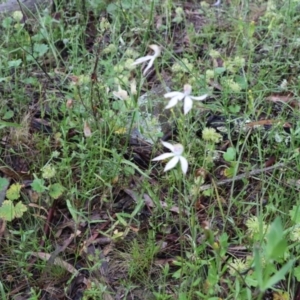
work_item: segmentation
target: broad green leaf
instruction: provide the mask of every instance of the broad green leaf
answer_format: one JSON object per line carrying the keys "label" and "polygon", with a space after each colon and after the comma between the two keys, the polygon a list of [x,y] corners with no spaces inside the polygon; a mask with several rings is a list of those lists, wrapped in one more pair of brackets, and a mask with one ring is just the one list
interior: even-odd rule
{"label": "broad green leaf", "polygon": [[211,189],[208,189],[204,191],[203,190],[203,195],[207,197],[209,197],[213,195],[214,193],[213,189],[209,188]]}
{"label": "broad green leaf", "polygon": [[300,281],[300,266],[298,266],[293,269],[294,275],[299,283]]}
{"label": "broad green leaf", "polygon": [[46,189],[45,183],[43,179],[35,178],[32,183],[31,186],[35,192],[40,193],[44,192]]}
{"label": "broad green leaf", "polygon": [[292,210],[289,211],[289,215],[290,215],[292,221],[296,224],[300,223],[300,206],[298,205],[294,205],[292,209]]}
{"label": "broad green leaf", "polygon": [[20,191],[22,187],[21,184],[17,183],[14,184],[13,183],[7,191],[6,196],[8,200],[14,200],[19,199],[20,195]]}
{"label": "broad green leaf", "polygon": [[172,278],[178,279],[181,278],[182,274],[182,271],[180,267],[178,270],[173,273]]}
{"label": "broad green leaf", "polygon": [[219,275],[218,270],[215,262],[211,261],[210,267],[209,268],[207,277],[206,281],[210,287],[212,287],[217,284],[220,279],[220,273]]}
{"label": "broad green leaf", "polygon": [[3,120],[7,120],[11,119],[14,115],[14,112],[12,110],[8,110],[8,112],[7,110],[2,118]]}
{"label": "broad green leaf", "polygon": [[215,74],[219,74],[218,75],[223,73],[227,70],[226,69],[225,67],[218,67],[214,69]]}
{"label": "broad green leaf", "polygon": [[55,184],[50,185],[49,189],[49,193],[52,198],[57,199],[62,195],[64,191],[64,187],[59,183],[55,183]]}
{"label": "broad green leaf", "polygon": [[34,44],[34,52],[36,52],[37,53],[39,57],[41,57],[45,54],[46,54],[49,48],[48,45],[44,44],[36,44],[38,43]]}
{"label": "broad green leaf", "polygon": [[255,247],[254,250],[254,268],[257,281],[260,287],[262,288],[263,282],[263,274],[262,261],[260,249],[257,247]]}
{"label": "broad green leaf", "polygon": [[112,14],[113,15],[115,14],[117,9],[117,5],[112,3],[111,3],[107,5],[106,10],[108,14]]}
{"label": "broad green leaf", "polygon": [[19,128],[23,127],[19,124],[10,122],[1,121],[0,119],[0,129],[7,127]]}
{"label": "broad green leaf", "polygon": [[186,292],[181,292],[183,293],[179,293],[178,296],[178,300],[188,300],[188,296],[187,296]]}
{"label": "broad green leaf", "polygon": [[0,191],[1,191],[6,188],[9,184],[9,180],[5,178],[0,177]]}
{"label": "broad green leaf", "polygon": [[236,82],[244,89],[246,89],[248,85],[246,78],[243,76],[235,76],[235,82]]}
{"label": "broad green leaf", "polygon": [[277,259],[283,257],[285,252],[287,248],[287,243],[286,239],[282,225],[281,220],[278,216],[271,225],[270,229],[266,237],[265,251],[267,260],[268,259]]}
{"label": "broad green leaf", "polygon": [[232,147],[229,147],[223,155],[224,159],[229,162],[234,161],[236,157],[236,149]]}
{"label": "broad green leaf", "polygon": [[228,178],[232,178],[235,174],[236,170],[235,166],[232,166],[224,170],[224,175]]}
{"label": "broad green leaf", "polygon": [[290,271],[294,263],[294,260],[291,260],[285,264],[280,270],[274,273],[274,275],[267,280],[262,290],[264,291],[268,289],[273,287],[275,284],[279,282],[279,281],[284,279],[287,272]]}
{"label": "broad green leaf", "polygon": [[15,67],[15,68],[21,65],[22,64],[22,60],[20,59],[16,60],[14,60],[8,61],[8,66],[11,67]]}
{"label": "broad green leaf", "polygon": [[241,109],[241,106],[236,104],[237,105],[230,105],[229,108],[230,112],[233,113],[239,113]]}
{"label": "broad green leaf", "polygon": [[2,26],[7,29],[7,28],[11,28],[11,24],[13,21],[14,20],[10,17],[5,17],[7,18],[4,18],[2,22]]}
{"label": "broad green leaf", "polygon": [[15,205],[14,209],[15,211],[15,217],[18,218],[22,217],[24,213],[25,212],[27,211],[27,207],[20,201]]}
{"label": "broad green leaf", "polygon": [[258,281],[256,277],[256,273],[251,273],[253,274],[249,274],[245,277],[245,281],[249,287],[258,287]]}
{"label": "broad green leaf", "polygon": [[1,218],[7,221],[11,221],[13,220],[15,216],[15,212],[14,207],[12,201],[8,200],[5,200],[0,208],[0,218]]}
{"label": "broad green leaf", "polygon": [[125,9],[130,9],[132,6],[132,1],[130,0],[122,0],[122,8]]}
{"label": "broad green leaf", "polygon": [[219,239],[220,245],[220,256],[222,257],[226,255],[228,247],[228,237],[227,233],[222,233]]}
{"label": "broad green leaf", "polygon": [[78,220],[78,211],[75,209],[70,201],[70,200],[67,199],[66,202],[68,209],[72,217],[72,218],[75,222],[76,224]]}

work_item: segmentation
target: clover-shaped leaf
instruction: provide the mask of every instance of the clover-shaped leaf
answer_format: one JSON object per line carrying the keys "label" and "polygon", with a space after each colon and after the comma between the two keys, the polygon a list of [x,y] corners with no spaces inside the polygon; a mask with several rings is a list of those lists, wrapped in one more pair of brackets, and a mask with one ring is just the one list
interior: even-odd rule
{"label": "clover-shaped leaf", "polygon": [[49,193],[52,198],[57,199],[61,196],[64,190],[64,188],[61,184],[57,183],[50,185],[49,189]]}
{"label": "clover-shaped leaf", "polygon": [[236,149],[232,147],[229,147],[223,155],[224,159],[228,162],[231,162],[235,160],[236,156]]}
{"label": "clover-shaped leaf", "polygon": [[24,212],[28,211],[27,210],[27,207],[20,201],[15,205],[14,210],[16,219],[17,218],[19,218],[23,216]]}
{"label": "clover-shaped leaf", "polygon": [[14,200],[19,199],[20,195],[20,191],[22,187],[22,185],[18,183],[15,183],[14,185],[13,183],[7,191],[6,196],[8,200]]}
{"label": "clover-shaped leaf", "polygon": [[46,190],[45,181],[43,179],[35,178],[32,183],[31,186],[35,192],[41,193],[45,191]]}

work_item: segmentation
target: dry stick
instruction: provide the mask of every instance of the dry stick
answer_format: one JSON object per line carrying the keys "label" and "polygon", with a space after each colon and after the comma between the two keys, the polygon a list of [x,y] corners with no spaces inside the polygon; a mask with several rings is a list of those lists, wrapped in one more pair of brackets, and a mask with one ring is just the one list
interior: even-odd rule
{"label": "dry stick", "polygon": [[284,163],[278,163],[278,164],[260,169],[255,169],[249,172],[248,172],[235,176],[232,178],[222,180],[213,184],[208,184],[204,185],[199,188],[199,191],[203,191],[211,188],[214,186],[219,186],[239,180],[257,175],[268,171],[286,166],[286,164]]}

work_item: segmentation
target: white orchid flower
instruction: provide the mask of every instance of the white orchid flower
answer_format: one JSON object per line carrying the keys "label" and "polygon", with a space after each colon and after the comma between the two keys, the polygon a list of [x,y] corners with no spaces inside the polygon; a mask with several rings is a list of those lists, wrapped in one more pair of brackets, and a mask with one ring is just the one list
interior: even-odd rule
{"label": "white orchid flower", "polygon": [[118,91],[113,91],[113,95],[117,98],[121,100],[127,100],[129,97],[127,91],[122,89],[120,85],[118,87]]}
{"label": "white orchid flower", "polygon": [[143,73],[144,77],[148,71],[152,66],[154,62],[155,59],[159,56],[160,56],[161,52],[161,48],[158,46],[154,44],[150,45],[149,44],[149,48],[151,48],[154,52],[154,54],[152,55],[148,55],[144,57],[138,58],[132,65],[132,66],[137,65],[143,63],[147,61],[149,61],[147,66],[144,70]]}
{"label": "white orchid flower", "polygon": [[184,88],[184,92],[170,92],[165,94],[164,97],[167,98],[171,98],[171,99],[168,104],[165,108],[168,109],[175,106],[178,102],[184,100],[184,114],[187,114],[192,108],[193,104],[193,100],[196,101],[201,101],[205,100],[208,96],[207,94],[200,96],[196,97],[191,95],[190,96],[192,89],[191,85],[185,83]]}
{"label": "white orchid flower", "polygon": [[212,6],[219,6],[221,4],[221,0],[217,0]]}
{"label": "white orchid flower", "polygon": [[153,161],[157,161],[164,160],[168,158],[172,158],[166,165],[164,169],[164,173],[165,172],[175,167],[178,163],[180,161],[182,173],[186,174],[188,169],[188,163],[186,158],[182,156],[183,150],[184,152],[184,147],[180,144],[175,144],[173,145],[167,142],[162,142],[163,146],[167,148],[172,152],[170,153],[165,153],[160,155],[152,160]]}

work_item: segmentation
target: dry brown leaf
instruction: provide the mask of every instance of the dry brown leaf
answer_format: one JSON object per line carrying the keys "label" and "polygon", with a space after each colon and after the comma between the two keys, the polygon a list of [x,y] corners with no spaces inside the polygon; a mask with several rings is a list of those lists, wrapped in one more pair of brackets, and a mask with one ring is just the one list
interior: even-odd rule
{"label": "dry brown leaf", "polygon": [[156,265],[160,265],[173,264],[173,262],[176,260],[172,258],[168,258],[166,259],[158,259],[154,261],[155,266]]}
{"label": "dry brown leaf", "polygon": [[92,135],[91,130],[88,123],[85,121],[84,122],[84,136],[86,137],[90,137]]}
{"label": "dry brown leaf", "polygon": [[287,184],[292,186],[296,189],[299,190],[300,188],[300,179],[289,179],[287,182]]}
{"label": "dry brown leaf", "polygon": [[[37,192],[30,189],[29,191],[28,189],[28,194],[31,202],[33,203],[31,204],[37,203],[39,202],[41,195],[41,194]],[[38,204],[37,207],[39,207]],[[47,210],[46,211],[47,213]]]}
{"label": "dry brown leaf", "polygon": [[34,203],[30,203],[29,205],[28,203],[28,206],[40,209],[40,210],[44,210],[45,213],[48,214],[47,208],[46,210],[43,206],[38,205]]}
{"label": "dry brown leaf", "polygon": [[[68,271],[70,273],[76,276],[80,273],[70,264],[61,259],[62,258],[56,257],[54,260],[54,265],[60,266],[61,267]],[[32,255],[41,259],[45,261],[47,261],[50,259],[51,255],[52,254],[41,252],[31,252],[31,256]]]}
{"label": "dry brown leaf", "polygon": [[[159,201],[160,204],[162,208],[168,208],[171,212],[178,213],[179,215],[180,211],[179,208],[176,206],[169,207],[169,206],[166,202],[162,201]],[[145,194],[144,193],[144,197],[145,203],[146,205],[152,208],[156,206],[155,205],[153,201],[152,200],[149,195]]]}
{"label": "dry brown leaf", "polygon": [[263,126],[268,126],[275,125],[279,124],[279,126],[282,122],[282,126],[285,128],[292,128],[292,125],[289,123],[280,120],[276,120],[268,119],[266,120],[261,120],[247,123],[244,125],[248,128],[257,128]]}
{"label": "dry brown leaf", "polygon": [[206,209],[205,208],[205,207],[202,203],[201,198],[202,200],[202,197],[198,199],[197,200],[195,203],[195,209],[198,211]]}
{"label": "dry brown leaf", "polygon": [[66,102],[66,107],[69,109],[73,108],[73,103],[75,102],[71,99],[68,99]]}
{"label": "dry brown leaf", "polygon": [[131,226],[129,226],[129,227],[132,231],[136,233],[139,232],[139,228]]}
{"label": "dry brown leaf", "polygon": [[105,257],[112,251],[113,251],[113,245],[111,244],[104,246],[102,250],[102,252]]}
{"label": "dry brown leaf", "polygon": [[163,23],[163,19],[162,15],[159,15],[155,17],[155,26],[158,31],[161,27]]}
{"label": "dry brown leaf", "polygon": [[145,204],[149,207],[153,208],[155,206],[150,196],[146,194],[144,194],[144,196]]}
{"label": "dry brown leaf", "polygon": [[33,217],[37,219],[40,218],[40,219],[47,220],[47,217],[37,214],[32,214],[32,218]]}
{"label": "dry brown leaf", "polygon": [[269,96],[265,99],[272,102],[283,102],[288,103],[292,101],[294,96],[290,95],[274,94]]}
{"label": "dry brown leaf", "polygon": [[274,103],[281,102],[286,103],[290,105],[294,108],[300,108],[300,103],[299,101],[295,99],[294,95],[290,93],[275,93],[271,95],[267,97],[266,96],[266,100],[272,102],[276,102]]}
{"label": "dry brown leaf", "polygon": [[74,75],[70,75],[69,78],[73,83],[77,84],[79,81],[79,77]]}
{"label": "dry brown leaf", "polygon": [[6,229],[6,224],[7,224],[5,220],[1,219],[0,220],[0,237],[4,236]]}

